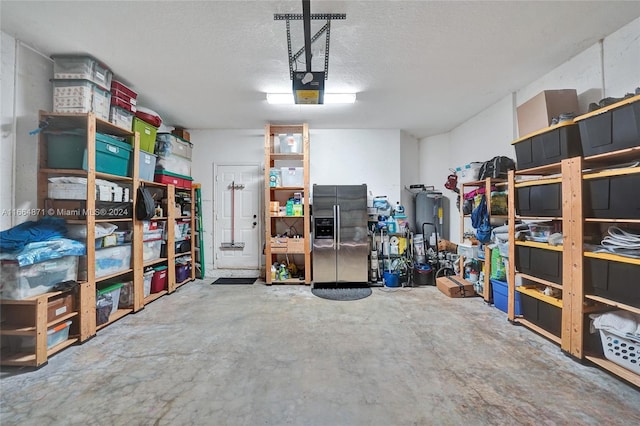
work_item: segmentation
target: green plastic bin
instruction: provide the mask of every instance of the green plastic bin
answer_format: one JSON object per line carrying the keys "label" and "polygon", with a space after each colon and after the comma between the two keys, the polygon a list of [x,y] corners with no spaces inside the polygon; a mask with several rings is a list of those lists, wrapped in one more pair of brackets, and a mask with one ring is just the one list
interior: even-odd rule
{"label": "green plastic bin", "polygon": [[[132,145],[118,140],[106,135],[98,133],[96,136],[96,171],[121,176],[129,176],[129,165],[132,149]],[[87,169],[86,151],[83,158],[82,169]]]}
{"label": "green plastic bin", "polygon": [[133,121],[132,132],[139,132],[140,148],[141,150],[152,154],[154,153],[155,143],[157,131],[157,128],[134,116]]}

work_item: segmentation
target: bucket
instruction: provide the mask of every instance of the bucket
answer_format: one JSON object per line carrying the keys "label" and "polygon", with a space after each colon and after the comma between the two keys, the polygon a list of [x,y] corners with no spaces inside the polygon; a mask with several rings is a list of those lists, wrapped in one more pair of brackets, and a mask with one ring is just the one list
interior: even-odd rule
{"label": "bucket", "polygon": [[400,286],[399,277],[399,272],[383,272],[383,277],[385,284],[386,287],[398,287]]}
{"label": "bucket", "polygon": [[433,270],[430,265],[426,264],[418,264],[414,266],[413,272],[414,286],[434,285],[433,274]]}

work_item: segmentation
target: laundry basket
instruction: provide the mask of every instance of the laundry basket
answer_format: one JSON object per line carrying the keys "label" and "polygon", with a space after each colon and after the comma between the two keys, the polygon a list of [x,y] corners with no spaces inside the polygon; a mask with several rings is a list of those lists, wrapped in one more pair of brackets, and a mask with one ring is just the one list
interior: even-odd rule
{"label": "laundry basket", "polygon": [[628,369],[640,375],[640,338],[635,339],[626,337],[616,332],[609,330],[599,329],[602,344],[605,357],[611,361]]}

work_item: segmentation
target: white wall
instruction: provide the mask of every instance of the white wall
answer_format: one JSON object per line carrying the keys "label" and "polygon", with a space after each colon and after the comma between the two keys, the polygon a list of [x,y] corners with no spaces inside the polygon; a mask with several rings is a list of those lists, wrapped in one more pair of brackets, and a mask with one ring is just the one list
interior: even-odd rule
{"label": "white wall", "polygon": [[[28,133],[38,127],[38,111],[43,110],[50,110],[52,105],[52,89],[49,80],[53,74],[53,64],[52,60],[2,32],[2,144],[3,152],[1,181],[2,191],[2,209],[21,211],[37,208],[37,154],[37,136]],[[2,230],[35,217],[13,214],[2,216]],[[5,167],[7,159],[11,162]]]}
{"label": "white wall", "polygon": [[400,156],[401,180],[400,178],[401,188],[400,202],[405,208],[405,213],[413,229],[415,229],[415,206],[413,194],[409,191],[405,189],[414,184],[420,184],[420,163],[418,141],[416,138],[404,131],[400,131]]}
{"label": "white wall", "polygon": [[0,70],[1,114],[1,129],[0,150],[3,154],[0,158],[0,212],[0,231],[12,227],[12,215],[7,213],[14,208],[13,186],[14,168],[15,135],[14,128],[14,80],[15,58],[15,39],[3,32],[0,32],[1,54]]}
{"label": "white wall", "polygon": [[[481,113],[446,134],[425,138],[419,141],[421,173],[420,178],[425,183],[437,182],[435,186],[439,189],[443,184],[449,172],[448,168],[465,164],[471,161],[483,161],[498,155],[504,155],[515,159],[515,153],[510,143],[517,138],[517,124],[514,108],[544,90],[551,89],[574,88],[578,91],[580,113],[587,112],[589,102],[596,102],[604,96],[620,97],[640,86],[640,17],[626,26],[604,39],[602,43],[595,44],[537,80],[518,90],[514,96],[507,96]],[[459,214],[455,206],[455,195],[451,191],[443,190],[451,199],[450,221],[450,239],[459,242],[460,226]]]}
{"label": "white wall", "polygon": [[[366,183],[371,195],[388,195],[391,202],[400,201],[402,184],[401,177],[401,135],[399,130],[336,130],[310,129],[310,184],[359,184]],[[264,129],[250,129],[248,130],[191,130],[191,139],[194,145],[193,150],[192,170],[194,181],[202,184],[203,221],[205,243],[205,271],[212,271],[215,267],[213,260],[213,209],[214,185],[213,164],[261,164],[264,168]],[[413,138],[413,143],[417,152],[417,141]],[[405,136],[410,143],[412,138]],[[413,168],[417,168],[416,160]]]}

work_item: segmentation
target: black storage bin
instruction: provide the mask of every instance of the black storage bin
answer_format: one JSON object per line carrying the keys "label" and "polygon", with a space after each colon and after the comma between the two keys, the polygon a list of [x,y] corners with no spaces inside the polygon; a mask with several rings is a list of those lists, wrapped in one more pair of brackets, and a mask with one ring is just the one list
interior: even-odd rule
{"label": "black storage bin", "polygon": [[601,113],[589,116],[583,119],[577,118],[581,139],[583,153],[585,157],[615,151],[640,145],[640,96],[635,96],[633,102],[612,109],[606,110]]}
{"label": "black storage bin", "polygon": [[630,219],[635,219],[640,218],[640,198],[639,194],[640,182],[640,173],[625,175],[613,176],[595,179],[584,179],[584,196],[583,201],[584,217],[589,218]]}
{"label": "black storage bin", "polygon": [[582,155],[582,148],[580,138],[580,131],[576,124],[571,123],[566,125],[561,125],[543,133],[521,139],[513,143],[515,150],[517,162],[516,163],[517,170],[522,170],[557,163],[564,159]]}
{"label": "black storage bin", "polygon": [[516,213],[521,216],[544,217],[558,217],[562,216],[562,190],[561,183],[553,183],[555,184],[535,185],[516,188]]}
{"label": "black storage bin", "polygon": [[526,274],[530,275],[561,285],[562,283],[563,253],[560,251],[550,250],[520,245],[516,245],[515,249],[515,262],[517,271]]}
{"label": "black storage bin", "polygon": [[549,332],[557,337],[561,337],[562,317],[562,310],[555,306],[535,298],[521,292],[522,313],[525,319]]}
{"label": "black storage bin", "polygon": [[588,257],[584,257],[584,280],[586,292],[618,302],[640,308],[640,283],[637,278],[640,276],[640,265],[626,263]]}
{"label": "black storage bin", "polygon": [[[191,249],[191,240],[186,240],[182,241],[174,242],[175,250],[174,254],[177,255],[189,252]],[[163,243],[161,247],[161,252],[160,256],[164,258],[165,257],[167,257],[167,244]]]}

